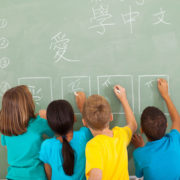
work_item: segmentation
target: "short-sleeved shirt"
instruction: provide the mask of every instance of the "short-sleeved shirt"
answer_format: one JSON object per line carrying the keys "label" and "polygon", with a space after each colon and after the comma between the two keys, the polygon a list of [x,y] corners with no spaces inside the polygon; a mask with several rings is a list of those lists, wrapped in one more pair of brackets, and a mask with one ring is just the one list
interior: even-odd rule
{"label": "short-sleeved shirt", "polygon": [[54,135],[53,131],[49,128],[47,121],[44,119],[40,118],[40,116],[36,116],[38,117],[34,119],[30,119],[29,124],[28,122],[27,132],[21,135],[15,136],[9,136],[1,135],[1,142],[3,146],[7,146],[8,160],[9,167],[8,168],[8,173],[6,177],[7,179],[20,180],[44,180],[47,178],[46,177],[43,164],[39,159],[39,153],[41,145],[44,139],[43,140],[43,135],[45,134],[50,137],[53,137]]}
{"label": "short-sleeved shirt", "polygon": [[52,177],[51,175],[52,180],[56,180],[60,179],[65,180],[84,180],[85,178],[85,148],[88,141],[93,137],[89,129],[85,127],[83,127],[78,131],[74,131],[72,140],[69,143],[72,148],[74,151],[75,158],[74,171],[73,175],[71,176],[66,175],[63,169],[62,144],[56,137],[46,140],[42,143],[40,154],[39,158],[45,163],[49,164],[51,166],[52,172]]}
{"label": "short-sleeved shirt", "polygon": [[127,147],[130,142],[132,136],[132,132],[130,128],[126,126],[127,127],[120,128],[122,127],[115,127],[112,129],[113,133],[113,137],[111,137],[104,135],[98,135],[88,142],[86,148],[86,176],[88,179],[90,171],[95,168],[102,170],[102,180],[129,180],[128,167],[128,158]]}
{"label": "short-sleeved shirt", "polygon": [[138,148],[134,151],[133,155],[135,164],[136,174],[137,177],[141,177],[144,176],[144,180],[179,180],[180,178],[180,134],[177,130],[173,129],[170,133],[166,134],[164,137],[159,140],[148,142],[144,147]]}

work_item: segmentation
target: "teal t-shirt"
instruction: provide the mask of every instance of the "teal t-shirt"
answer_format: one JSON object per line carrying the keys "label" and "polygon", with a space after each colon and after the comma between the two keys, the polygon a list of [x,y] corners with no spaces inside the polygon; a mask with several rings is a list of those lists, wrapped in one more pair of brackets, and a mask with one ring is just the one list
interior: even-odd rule
{"label": "teal t-shirt", "polygon": [[44,180],[47,178],[46,177],[43,164],[39,159],[39,153],[41,145],[44,139],[43,140],[43,135],[47,134],[46,135],[53,138],[54,134],[48,125],[47,121],[44,119],[40,118],[38,115],[36,119],[30,119],[27,130],[27,132],[21,135],[15,136],[9,136],[1,135],[1,142],[3,146],[7,146],[8,160],[9,167],[8,168],[8,173],[6,177],[7,179],[20,180]]}
{"label": "teal t-shirt", "polygon": [[180,180],[180,134],[176,129],[172,129],[170,133],[166,134],[164,137],[159,140],[148,142],[144,147],[138,148],[134,151],[133,155],[135,164],[135,173],[137,177],[144,177],[144,180]]}
{"label": "teal t-shirt", "polygon": [[85,151],[86,143],[93,137],[89,129],[85,127],[83,127],[78,131],[74,131],[72,141],[71,139],[70,144],[75,153],[75,157],[74,174],[71,176],[66,175],[63,169],[62,165],[63,161],[62,154],[62,143],[58,140],[55,138],[48,139],[43,142],[42,144],[39,158],[45,163],[49,164],[51,166],[52,172],[52,180],[85,180],[85,155]]}

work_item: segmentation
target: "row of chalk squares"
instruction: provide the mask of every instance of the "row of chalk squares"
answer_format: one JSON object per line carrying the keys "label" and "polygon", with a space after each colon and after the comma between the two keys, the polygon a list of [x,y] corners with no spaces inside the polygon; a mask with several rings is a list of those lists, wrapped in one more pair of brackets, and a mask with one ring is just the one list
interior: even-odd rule
{"label": "row of chalk squares", "polygon": [[[115,95],[114,96],[113,89],[114,85],[119,84],[123,86],[126,90],[127,97],[130,105],[134,111],[134,98],[133,75],[104,75],[102,76],[97,76],[97,94],[104,96],[109,102],[112,109],[112,114],[124,114],[123,109]],[[168,114],[168,111],[164,103],[161,99],[160,95],[157,90],[157,79],[162,78],[166,79],[169,85],[169,75],[138,75],[138,113],[141,113],[145,107],[153,105],[154,106],[161,107],[162,111],[166,114]],[[87,96],[91,95],[91,78],[88,76],[65,76],[60,78],[59,82],[60,88],[58,89],[59,93],[59,98],[68,100],[72,105],[76,114],[79,114],[79,110],[77,109],[74,96],[74,92],[80,91],[84,91]],[[22,78],[18,78],[18,85],[27,85],[33,96],[34,101],[36,105],[36,107],[45,108],[40,106],[43,104],[49,104],[53,99],[53,82],[51,77],[24,77]]]}

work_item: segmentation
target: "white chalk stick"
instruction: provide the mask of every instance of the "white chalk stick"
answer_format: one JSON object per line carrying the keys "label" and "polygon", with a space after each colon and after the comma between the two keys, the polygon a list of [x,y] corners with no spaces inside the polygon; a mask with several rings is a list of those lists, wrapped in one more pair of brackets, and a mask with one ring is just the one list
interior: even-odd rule
{"label": "white chalk stick", "polygon": [[78,96],[77,92],[74,92],[74,95],[77,96]]}
{"label": "white chalk stick", "polygon": [[120,95],[120,90],[116,89],[117,93],[119,93]]}

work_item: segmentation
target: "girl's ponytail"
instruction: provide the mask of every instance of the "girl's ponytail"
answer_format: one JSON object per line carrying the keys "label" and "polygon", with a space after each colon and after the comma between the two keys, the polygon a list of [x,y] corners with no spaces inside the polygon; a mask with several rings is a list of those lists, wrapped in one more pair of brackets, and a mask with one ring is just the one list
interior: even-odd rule
{"label": "girl's ponytail", "polygon": [[63,143],[62,148],[63,164],[63,168],[65,173],[70,176],[73,175],[74,167],[74,151],[67,140],[65,136],[63,136]]}
{"label": "girl's ponytail", "polygon": [[52,102],[48,105],[47,112],[47,117],[48,123],[51,128],[57,135],[62,137],[63,139],[61,152],[58,152],[61,154],[62,152],[62,166],[65,174],[69,175],[69,176],[73,175],[74,169],[75,158],[74,151],[70,145],[66,138],[66,134],[73,131],[74,117],[74,113],[72,107],[67,101],[63,100],[57,100]]}

